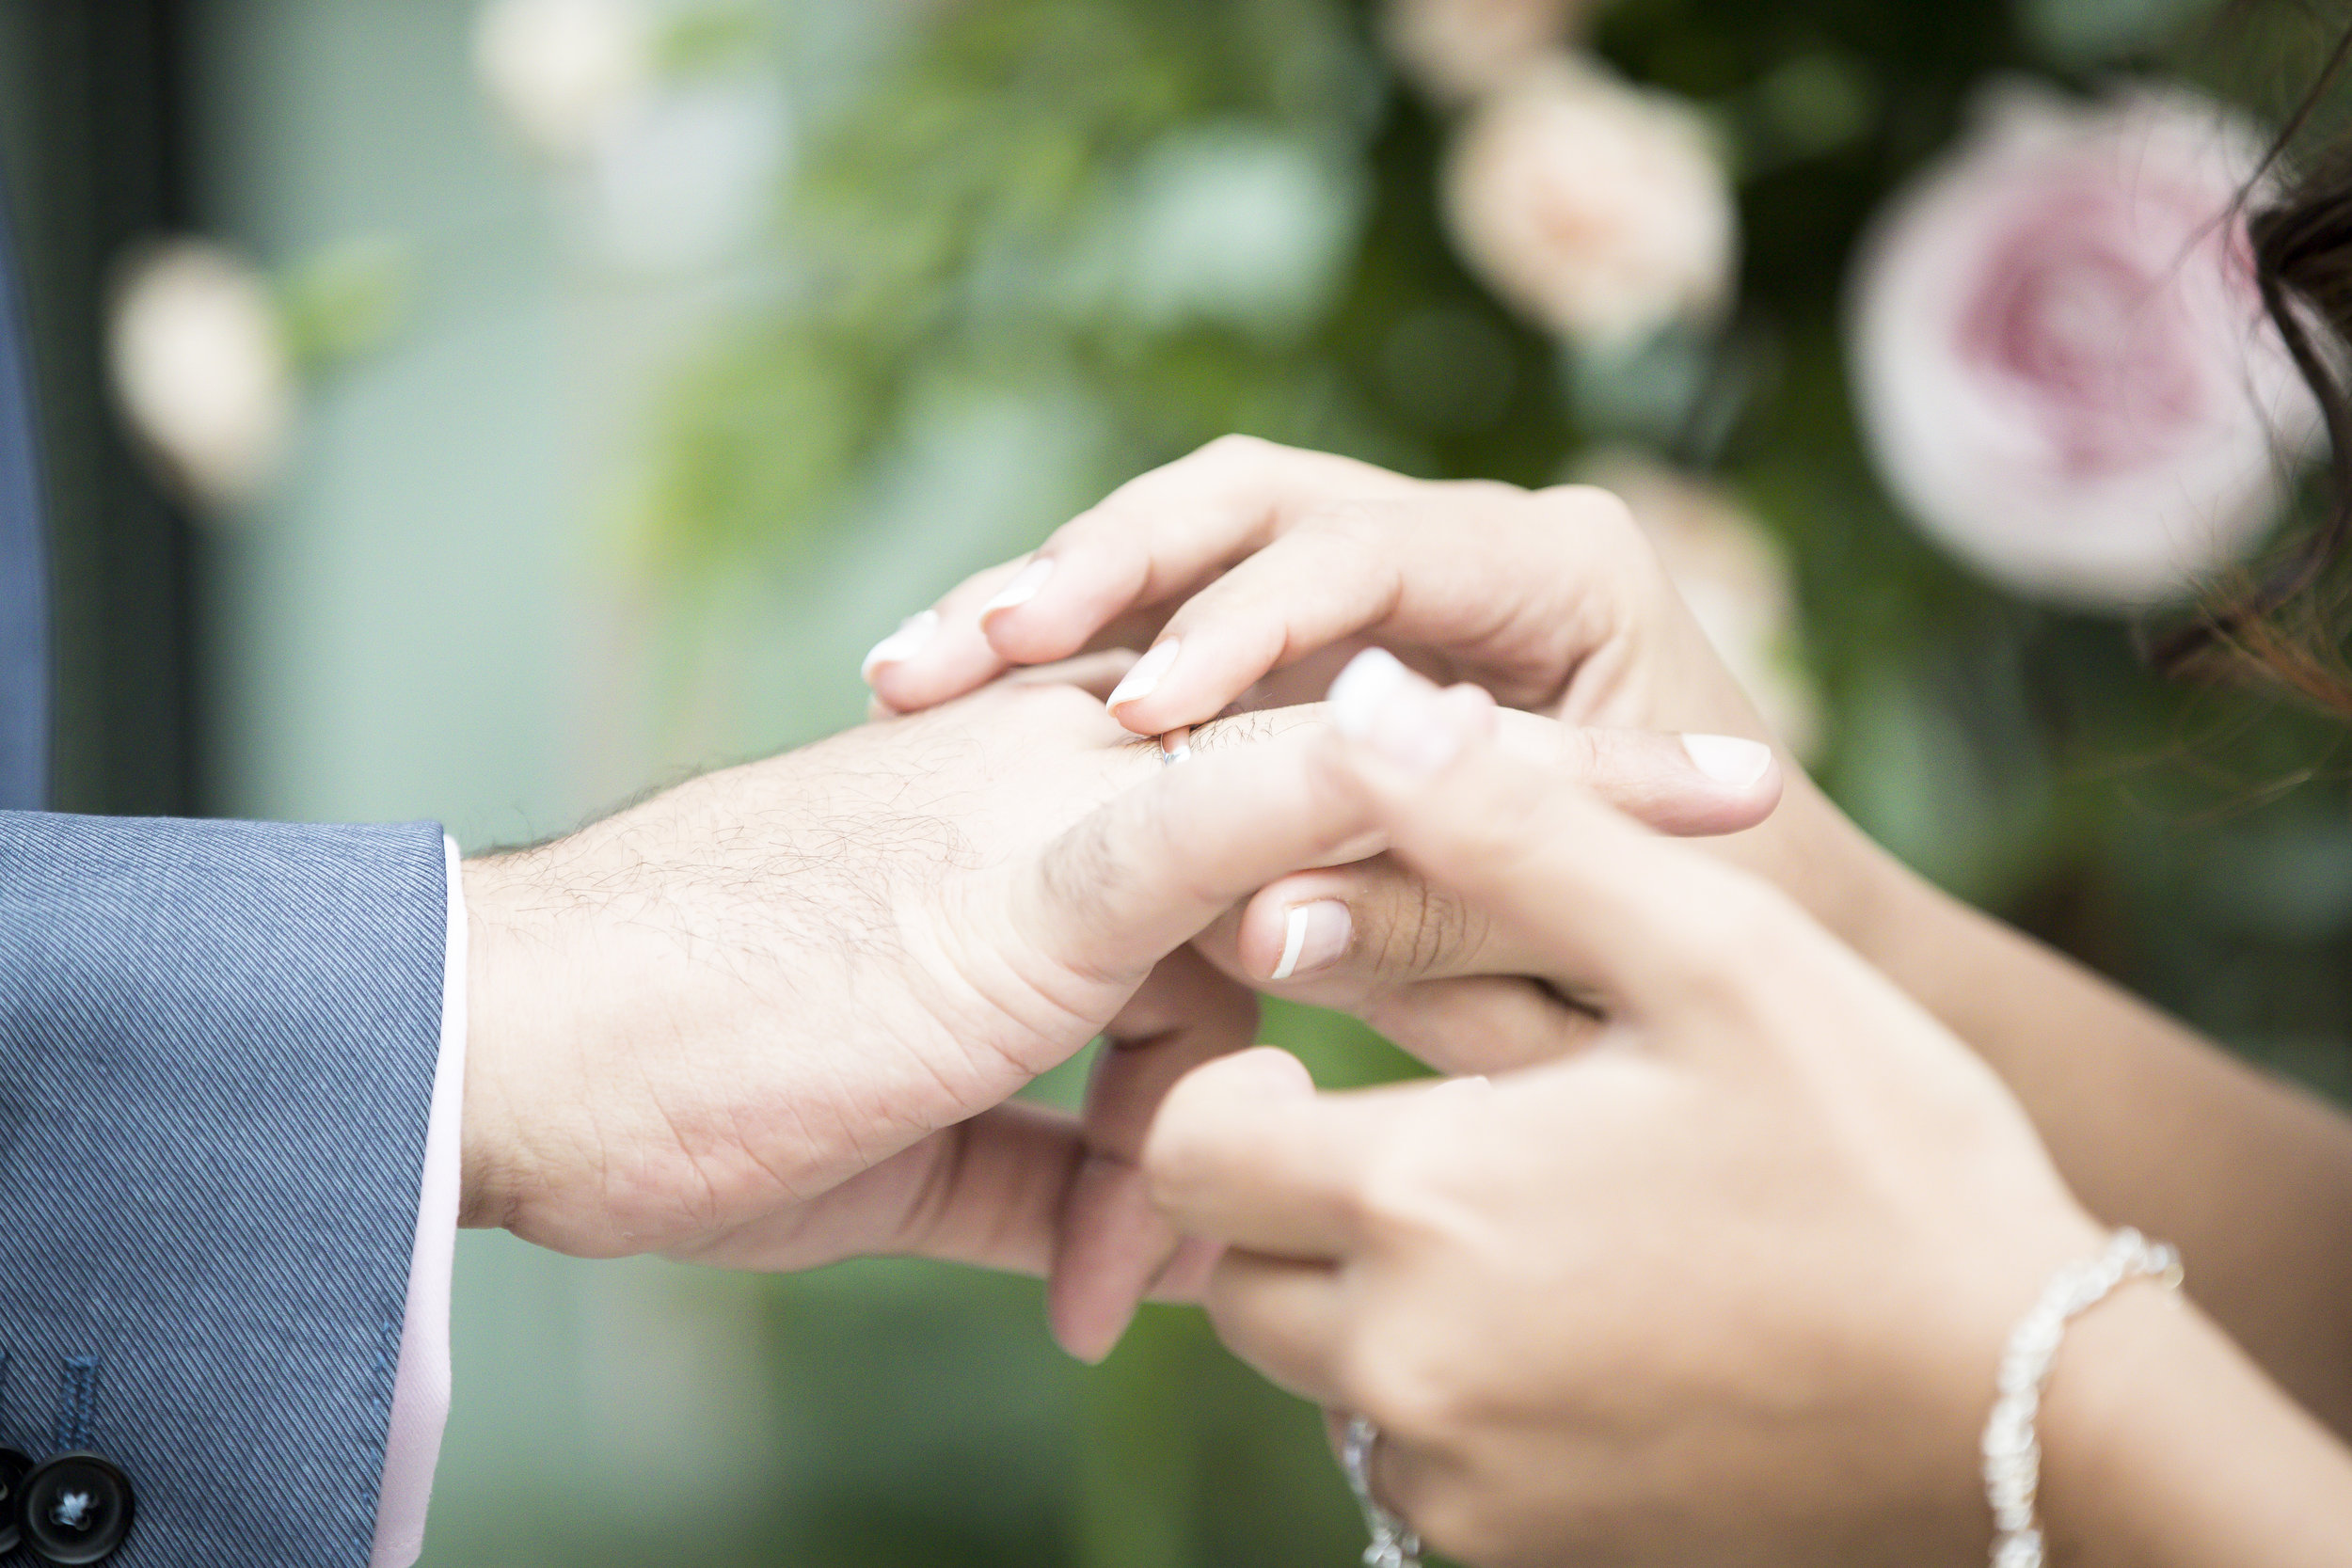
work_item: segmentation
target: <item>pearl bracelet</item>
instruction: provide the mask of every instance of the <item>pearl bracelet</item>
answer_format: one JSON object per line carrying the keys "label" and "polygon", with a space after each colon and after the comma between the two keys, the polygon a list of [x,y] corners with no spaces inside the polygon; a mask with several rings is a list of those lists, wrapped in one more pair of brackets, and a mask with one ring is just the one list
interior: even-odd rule
{"label": "pearl bracelet", "polygon": [[2067,1323],[2102,1300],[2128,1279],[2148,1278],[2176,1290],[2184,1277],[2179,1253],[2169,1244],[2151,1243],[2134,1228],[2116,1230],[2100,1254],[2061,1267],[2009,1338],[1999,1369],[1996,1401],[1982,1437],[1983,1474],[1995,1526],[1991,1568],[2043,1568],[2043,1542],[2036,1507],[2042,1456],[2035,1425],[2042,1395]]}

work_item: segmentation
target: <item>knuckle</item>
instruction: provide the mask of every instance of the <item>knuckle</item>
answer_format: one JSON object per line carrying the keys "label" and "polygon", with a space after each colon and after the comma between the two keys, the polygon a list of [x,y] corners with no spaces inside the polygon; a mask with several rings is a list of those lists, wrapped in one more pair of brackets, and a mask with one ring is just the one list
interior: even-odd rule
{"label": "knuckle", "polygon": [[1367,499],[1350,499],[1327,502],[1300,520],[1297,531],[1314,536],[1327,546],[1341,551],[1359,551],[1379,546],[1396,529],[1393,507]]}
{"label": "knuckle", "polygon": [[1534,493],[1534,499],[1556,522],[1613,545],[1647,546],[1647,536],[1630,506],[1615,492],[1591,484],[1573,483],[1554,486]]}
{"label": "knuckle", "polygon": [[1590,784],[1600,778],[1607,770],[1609,760],[1597,734],[1590,728],[1574,724],[1560,724],[1554,733],[1558,752],[1558,766],[1565,774],[1580,782]]}
{"label": "knuckle", "polygon": [[1597,558],[1614,571],[1663,578],[1663,567],[1651,535],[1627,501],[1613,491],[1588,484],[1568,484],[1539,491],[1534,499],[1547,515],[1551,535],[1576,540],[1581,553]]}
{"label": "knuckle", "polygon": [[1153,515],[1152,506],[1155,475],[1147,475],[1132,482],[1058,527],[1041,546],[1038,554],[1053,556],[1059,562],[1084,559],[1097,571],[1108,566],[1124,571],[1126,561],[1149,536]]}
{"label": "knuckle", "polygon": [[1145,1136],[1140,1161],[1146,1196],[1162,1212],[1190,1212],[1217,1189],[1223,1175],[1223,1163],[1213,1132],[1202,1130],[1209,1125],[1196,1100],[1198,1091],[1182,1079],[1167,1093]]}
{"label": "knuckle", "polygon": [[1262,463],[1283,450],[1263,438],[1240,433],[1227,433],[1207,442],[1183,461],[1211,466]]}
{"label": "knuckle", "polygon": [[1483,912],[1420,878],[1413,878],[1399,886],[1390,920],[1382,930],[1375,952],[1375,966],[1385,976],[1412,977],[1444,974],[1458,969],[1482,941],[1486,924]]}
{"label": "knuckle", "polygon": [[1500,480],[1484,478],[1450,482],[1444,486],[1445,490],[1459,496],[1491,503],[1513,504],[1524,502],[1534,493],[1525,486]]}
{"label": "knuckle", "polygon": [[1297,596],[1279,579],[1267,580],[1253,572],[1246,582],[1232,575],[1208,587],[1169,617],[1161,635],[1167,638],[1198,640],[1206,633],[1213,641],[1221,675],[1238,665],[1252,677],[1279,664],[1292,646],[1287,613]]}
{"label": "knuckle", "polygon": [[1618,527],[1640,531],[1631,508],[1617,491],[1591,483],[1573,483],[1551,486],[1536,493],[1574,518],[1581,527]]}
{"label": "knuckle", "polygon": [[1422,1251],[1448,1231],[1449,1207],[1444,1197],[1446,1170],[1454,1161],[1453,1142],[1445,1128],[1422,1117],[1410,1141],[1394,1141],[1369,1158],[1351,1196],[1356,1218],[1365,1234],[1376,1237],[1384,1249]]}
{"label": "knuckle", "polygon": [[1326,505],[1298,522],[1286,547],[1293,551],[1292,567],[1318,594],[1344,601],[1364,601],[1364,610],[1376,617],[1391,613],[1404,594],[1403,550],[1399,537],[1403,523],[1393,504],[1370,500],[1347,500]]}
{"label": "knuckle", "polygon": [[1147,1137],[1142,1164],[1146,1194],[1152,1205],[1164,1213],[1191,1212],[1206,1185],[1209,1167],[1198,1144],[1186,1135],[1168,1132],[1163,1123]]}

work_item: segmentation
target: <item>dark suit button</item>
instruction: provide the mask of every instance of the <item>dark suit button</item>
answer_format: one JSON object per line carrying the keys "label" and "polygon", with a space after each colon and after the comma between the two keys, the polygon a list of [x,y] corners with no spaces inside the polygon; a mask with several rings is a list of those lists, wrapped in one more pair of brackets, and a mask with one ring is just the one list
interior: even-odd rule
{"label": "dark suit button", "polygon": [[32,1467],[31,1459],[20,1450],[0,1447],[0,1555],[13,1550],[20,1544],[22,1537],[20,1510],[24,1480]]}
{"label": "dark suit button", "polygon": [[134,1517],[134,1496],[129,1477],[112,1462],[92,1452],[72,1452],[49,1458],[34,1467],[23,1483],[21,1519],[24,1544],[41,1562],[70,1565],[95,1564],[111,1556],[127,1535]]}

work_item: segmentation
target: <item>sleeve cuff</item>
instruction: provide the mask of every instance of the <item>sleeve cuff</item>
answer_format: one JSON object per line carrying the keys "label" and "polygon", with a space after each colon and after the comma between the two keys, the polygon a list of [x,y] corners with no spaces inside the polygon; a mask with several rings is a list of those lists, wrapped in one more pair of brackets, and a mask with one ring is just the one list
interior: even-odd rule
{"label": "sleeve cuff", "polygon": [[458,849],[444,835],[448,908],[439,1052],[434,1080],[413,1250],[370,1568],[410,1568],[421,1552],[432,1485],[451,1400],[450,1303],[461,1172],[460,1154],[466,1039],[467,929]]}

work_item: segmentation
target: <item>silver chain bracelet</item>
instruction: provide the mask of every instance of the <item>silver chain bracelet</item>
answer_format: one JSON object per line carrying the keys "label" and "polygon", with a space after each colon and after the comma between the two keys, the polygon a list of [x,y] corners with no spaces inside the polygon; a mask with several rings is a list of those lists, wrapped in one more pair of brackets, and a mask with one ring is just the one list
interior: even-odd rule
{"label": "silver chain bracelet", "polygon": [[2042,1457],[2036,1425],[2042,1395],[2067,1323],[2129,1280],[2146,1277],[2176,1290],[2184,1277],[2179,1253],[2169,1244],[2151,1243],[2134,1228],[2117,1229],[2099,1254],[2061,1267],[2009,1338],[1999,1368],[1996,1401],[1982,1437],[1983,1474],[1995,1525],[1991,1568],[2043,1568],[2043,1540],[2036,1506]]}

